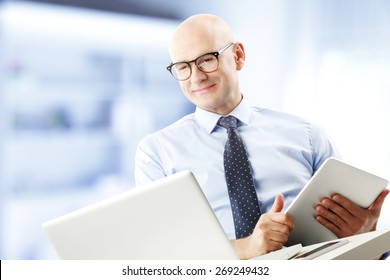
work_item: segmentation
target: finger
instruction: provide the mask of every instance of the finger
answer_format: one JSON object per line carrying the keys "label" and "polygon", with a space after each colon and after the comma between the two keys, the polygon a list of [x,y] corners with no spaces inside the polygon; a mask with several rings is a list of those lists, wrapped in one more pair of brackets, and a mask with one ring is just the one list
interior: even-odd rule
{"label": "finger", "polygon": [[269,212],[270,213],[272,213],[281,212],[283,208],[284,204],[284,196],[281,194],[277,194],[275,198],[274,203],[272,207]]}
{"label": "finger", "polygon": [[266,240],[274,242],[282,243],[283,245],[286,241],[287,242],[289,234],[289,230],[287,226],[283,226],[275,224],[273,224],[273,226],[266,231],[263,232],[263,234]]}
{"label": "finger", "polygon": [[[277,250],[281,248],[287,242],[289,233],[288,227],[271,221],[269,218],[261,220],[256,227],[253,233],[250,237],[255,240],[256,240],[255,244],[257,244],[267,251],[267,252]],[[267,215],[271,215],[268,213],[261,216]]]}
{"label": "finger", "polygon": [[266,213],[260,216],[259,220],[255,228],[259,228],[260,230],[269,232],[270,231],[279,231],[284,233],[287,234],[294,229],[295,225],[294,218],[293,220],[292,216],[287,214],[287,213],[278,212],[276,213]]}
{"label": "finger", "polygon": [[[347,198],[346,197],[339,194],[336,194],[332,195],[332,200],[328,199],[328,202],[330,205],[333,199],[335,205],[338,205],[342,207],[342,208],[353,216],[357,217],[361,215],[361,210],[363,209]],[[326,207],[329,207],[327,206],[323,205]],[[332,206],[336,208],[334,205]],[[333,207],[332,210],[333,211],[334,211]]]}
{"label": "finger", "polygon": [[288,241],[288,236],[290,235],[279,232],[274,232],[274,234],[270,237],[270,241],[278,243],[282,246],[284,244]]}
{"label": "finger", "polygon": [[[344,198],[340,196],[337,195],[333,197],[342,199],[342,200],[347,203],[341,204],[340,202],[340,204],[335,202],[330,199],[326,198],[321,201],[323,207],[329,211],[328,216],[325,217],[328,219],[333,217],[335,222],[339,222],[339,219],[341,219],[347,223],[349,223],[353,222],[354,218],[355,217],[361,215],[361,208],[358,207],[354,204],[350,204],[348,199],[344,200]],[[340,225],[338,224],[336,223],[336,225]],[[329,220],[332,221],[333,223],[333,220]],[[344,207],[349,207],[347,208]]]}
{"label": "finger", "polygon": [[267,242],[267,247],[266,249],[267,253],[278,250],[282,248],[284,243],[272,240],[269,240],[269,242]]}
{"label": "finger", "polygon": [[335,234],[336,234],[336,236],[340,237],[341,232],[340,228],[339,228],[328,220],[322,216],[320,215],[319,215],[314,218],[318,221],[316,222],[318,222],[325,227]]}
{"label": "finger", "polygon": [[316,210],[319,214],[320,215],[316,217],[322,217],[321,221],[320,219],[321,224],[322,224],[333,231],[334,230],[340,231],[345,225],[346,223],[340,216],[334,213],[327,208],[321,205],[316,206]]}
{"label": "finger", "polygon": [[287,215],[289,214],[278,212],[280,213],[273,213],[271,217],[270,215],[270,220],[282,226],[286,226],[288,229],[288,231],[292,231],[293,230],[295,226],[295,222],[291,215]]}

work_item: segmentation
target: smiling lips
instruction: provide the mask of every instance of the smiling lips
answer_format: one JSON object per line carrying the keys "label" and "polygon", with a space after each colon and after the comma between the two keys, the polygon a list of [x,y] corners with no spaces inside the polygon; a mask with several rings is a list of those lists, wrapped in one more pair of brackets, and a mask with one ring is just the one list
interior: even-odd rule
{"label": "smiling lips", "polygon": [[214,84],[209,86],[208,86],[193,90],[192,92],[195,93],[199,94],[203,93],[207,93],[209,90],[210,89],[214,87],[216,85]]}

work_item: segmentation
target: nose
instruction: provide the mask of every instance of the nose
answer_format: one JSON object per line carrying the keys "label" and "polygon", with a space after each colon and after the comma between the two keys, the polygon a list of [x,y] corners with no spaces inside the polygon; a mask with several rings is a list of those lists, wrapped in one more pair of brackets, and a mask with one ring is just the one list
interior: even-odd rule
{"label": "nose", "polygon": [[195,64],[194,62],[191,66],[192,67],[191,69],[192,73],[190,78],[192,83],[193,81],[194,83],[202,81],[206,79],[207,78],[207,74],[199,69]]}

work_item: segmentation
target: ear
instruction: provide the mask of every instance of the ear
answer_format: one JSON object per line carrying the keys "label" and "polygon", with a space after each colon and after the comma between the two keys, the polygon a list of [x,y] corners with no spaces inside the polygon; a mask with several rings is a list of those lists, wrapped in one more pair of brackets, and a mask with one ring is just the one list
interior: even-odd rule
{"label": "ear", "polygon": [[243,68],[245,61],[245,51],[242,43],[238,42],[234,44],[234,53],[236,66],[236,70],[240,70]]}

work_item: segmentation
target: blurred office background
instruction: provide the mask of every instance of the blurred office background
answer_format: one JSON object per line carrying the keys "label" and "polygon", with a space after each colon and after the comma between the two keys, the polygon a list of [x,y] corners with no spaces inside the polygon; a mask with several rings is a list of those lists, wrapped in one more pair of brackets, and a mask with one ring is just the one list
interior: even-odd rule
{"label": "blurred office background", "polygon": [[[133,187],[134,152],[138,141],[146,134],[165,126],[195,109],[183,96],[177,83],[164,68],[170,63],[167,48],[170,34],[180,21],[194,13],[213,13],[223,17],[231,24],[237,39],[244,43],[247,53],[247,63],[241,74],[243,92],[255,105],[298,114],[318,123],[328,131],[346,161],[390,179],[390,1],[348,0],[246,0],[236,1],[214,0],[140,0],[0,1],[0,259],[57,259],[40,226],[43,222]],[[390,197],[384,207],[379,228],[390,228]]]}

